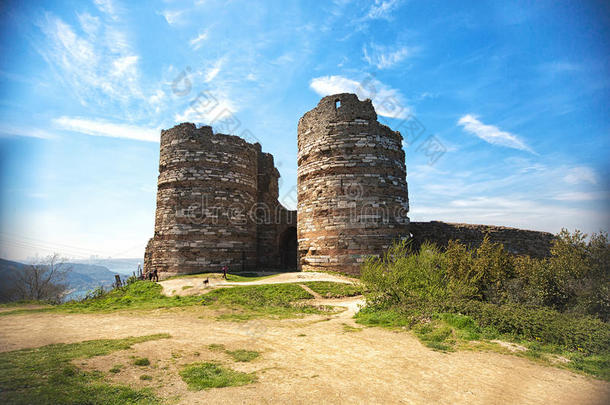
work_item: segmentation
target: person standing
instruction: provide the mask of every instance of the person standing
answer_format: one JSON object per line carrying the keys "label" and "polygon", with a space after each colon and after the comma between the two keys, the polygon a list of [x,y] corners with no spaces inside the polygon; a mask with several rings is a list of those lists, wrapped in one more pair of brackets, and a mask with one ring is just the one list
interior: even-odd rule
{"label": "person standing", "polygon": [[225,264],[225,267],[224,265],[222,269],[223,271],[223,277],[226,281],[227,279],[227,272],[228,268]]}

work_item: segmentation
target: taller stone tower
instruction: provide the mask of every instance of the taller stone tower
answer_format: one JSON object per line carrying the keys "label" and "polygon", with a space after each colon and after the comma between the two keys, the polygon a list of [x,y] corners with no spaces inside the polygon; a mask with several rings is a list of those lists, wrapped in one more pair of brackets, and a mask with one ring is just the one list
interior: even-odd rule
{"label": "taller stone tower", "polygon": [[407,214],[409,208],[405,160],[401,134],[379,123],[371,100],[360,101],[355,94],[343,93],[323,98],[314,109],[306,113],[298,122],[298,206],[297,233],[300,268],[305,271],[331,270],[355,274],[359,273],[361,264],[368,255],[380,255],[394,240],[407,237],[409,221]]}

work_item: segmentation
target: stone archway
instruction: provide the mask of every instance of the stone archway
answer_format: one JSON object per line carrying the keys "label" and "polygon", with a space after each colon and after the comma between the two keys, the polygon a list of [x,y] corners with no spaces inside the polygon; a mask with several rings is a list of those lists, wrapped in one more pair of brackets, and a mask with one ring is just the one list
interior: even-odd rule
{"label": "stone archway", "polygon": [[279,238],[279,244],[280,264],[282,269],[291,270],[293,271],[297,269],[297,232],[296,227],[287,227],[281,234]]}

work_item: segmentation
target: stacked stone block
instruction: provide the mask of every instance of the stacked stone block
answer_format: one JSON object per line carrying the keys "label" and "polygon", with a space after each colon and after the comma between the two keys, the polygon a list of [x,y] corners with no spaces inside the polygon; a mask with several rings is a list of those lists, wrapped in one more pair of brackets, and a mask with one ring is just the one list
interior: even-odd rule
{"label": "stacked stone block", "polygon": [[[211,127],[196,128],[194,124],[184,123],[161,132],[159,173],[154,237],[148,243],[145,255],[145,270],[157,269],[162,277],[177,274],[188,274],[210,271],[219,272],[224,265],[232,272],[255,269],[258,263],[259,244],[257,231],[261,222],[257,216],[260,196],[267,199],[266,192],[259,193],[258,184],[264,173],[259,172],[259,161],[266,160],[259,144],[251,144],[236,136],[213,133]],[[279,248],[276,233],[284,224],[270,223],[263,233],[271,242],[271,257]],[[277,170],[273,167],[263,166],[263,171],[271,172],[269,189],[277,188]],[[272,259],[266,262],[269,266],[278,265]]]}
{"label": "stacked stone block", "polygon": [[339,94],[323,98],[316,107],[301,118],[298,125],[298,216],[297,220],[299,263],[303,271],[332,270],[356,274],[367,256],[381,254],[395,240],[408,236],[409,219],[407,215],[409,209],[405,161],[401,134],[378,122],[376,113],[370,100],[360,101],[355,94]]}

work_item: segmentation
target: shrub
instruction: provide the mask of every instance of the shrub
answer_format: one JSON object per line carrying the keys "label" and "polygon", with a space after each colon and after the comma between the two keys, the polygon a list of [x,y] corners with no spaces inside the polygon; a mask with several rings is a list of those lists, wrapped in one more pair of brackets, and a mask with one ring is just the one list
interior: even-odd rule
{"label": "shrub", "polygon": [[495,328],[498,332],[522,338],[560,346],[566,349],[588,353],[604,353],[610,351],[610,325],[592,317],[564,314],[549,308],[533,308],[515,304],[497,305],[471,300],[446,303],[440,306],[445,311],[464,314],[470,316],[481,326],[489,326]]}
{"label": "shrub", "polygon": [[213,388],[218,388],[230,386],[240,386],[256,382],[256,375],[252,374],[235,371],[213,363],[196,363],[185,366],[180,372],[180,375],[191,390],[199,390]]}
{"label": "shrub", "polygon": [[139,366],[149,366],[150,364],[150,362],[148,358],[136,358],[134,361],[134,365]]}

